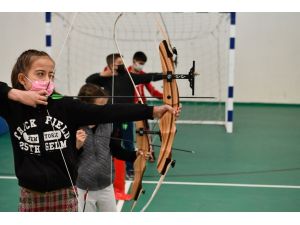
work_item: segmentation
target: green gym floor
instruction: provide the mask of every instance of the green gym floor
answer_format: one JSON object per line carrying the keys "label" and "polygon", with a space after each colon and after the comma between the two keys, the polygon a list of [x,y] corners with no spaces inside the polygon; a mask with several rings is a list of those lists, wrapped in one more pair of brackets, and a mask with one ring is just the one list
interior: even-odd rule
{"label": "green gym floor", "polygon": [[[300,106],[284,105],[249,104],[236,104],[234,114],[234,134],[227,134],[222,126],[194,125],[177,125],[177,133],[173,147],[194,150],[195,154],[173,151],[173,158],[177,160],[175,167],[170,169],[163,185],[146,211],[165,212],[189,211],[194,212],[282,212],[300,212]],[[0,211],[17,211],[18,201],[18,188],[17,181],[14,177],[11,145],[8,135],[2,135],[0,139]],[[155,164],[148,163],[143,185],[145,192],[141,197],[134,211],[140,211],[150,196],[159,178],[155,169]],[[131,202],[125,202],[121,211],[130,211]]]}

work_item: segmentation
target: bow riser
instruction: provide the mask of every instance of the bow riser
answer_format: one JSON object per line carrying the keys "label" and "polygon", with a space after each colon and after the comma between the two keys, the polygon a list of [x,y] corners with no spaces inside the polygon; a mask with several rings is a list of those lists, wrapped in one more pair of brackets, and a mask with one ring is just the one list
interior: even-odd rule
{"label": "bow riser", "polygon": [[[179,106],[179,97],[177,84],[176,79],[172,79],[172,76],[175,72],[172,51],[169,44],[165,40],[160,43],[159,48],[160,57],[161,61],[163,74],[167,74],[167,79],[163,79],[163,99],[164,103],[169,105],[176,109],[176,111]],[[176,132],[176,128],[175,121],[176,118],[174,114],[167,112],[160,120],[160,128],[162,140],[162,144],[160,152],[157,163],[157,169],[160,174],[164,174],[166,170],[166,166],[171,162],[171,158],[172,146],[175,136]]]}

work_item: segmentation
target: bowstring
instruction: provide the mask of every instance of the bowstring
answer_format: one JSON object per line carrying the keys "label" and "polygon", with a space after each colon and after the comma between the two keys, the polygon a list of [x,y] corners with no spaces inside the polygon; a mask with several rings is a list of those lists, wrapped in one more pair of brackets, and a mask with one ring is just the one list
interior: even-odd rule
{"label": "bowstring", "polygon": [[131,75],[129,71],[126,63],[120,50],[119,46],[117,42],[117,38],[116,31],[117,23],[121,17],[122,17],[123,13],[120,13],[116,20],[114,24],[114,36],[113,34],[114,42],[116,47],[118,52],[119,52],[120,56],[125,68],[128,75],[134,88],[136,94],[139,100],[143,105],[144,103],[141,97],[139,92],[138,91]]}
{"label": "bowstring", "polygon": [[[58,66],[60,62],[60,58],[65,47],[67,41],[69,37],[72,30],[75,19],[77,16],[77,11],[73,16],[72,20],[69,27],[68,31],[61,47],[58,55],[55,61],[56,63],[56,65],[54,71],[56,71],[56,67]],[[58,146],[65,166],[68,176],[69,179],[72,186],[72,189],[76,197],[77,201],[78,202],[79,202],[79,198],[74,184],[72,180],[71,174],[63,153],[61,145],[59,145],[58,137],[57,136],[56,141]],[[47,105],[46,107],[47,115],[52,118],[50,114]],[[50,123],[53,131],[55,134],[55,130],[54,127],[52,123]],[[46,90],[48,89],[51,80],[49,80],[48,87],[47,85]],[[80,206],[78,203],[78,210]]]}
{"label": "bowstring", "polygon": [[[117,38],[116,31],[117,24],[120,18],[122,17],[123,13],[120,13],[115,21],[114,25],[114,29],[113,36],[115,45],[123,63],[127,73],[134,88],[136,95],[139,100],[141,104],[144,104],[143,99],[142,99],[140,94],[137,88],[129,71],[126,63],[123,57],[118,44],[117,42]],[[151,145],[151,140],[150,138],[146,133],[149,145],[149,148],[151,148],[150,143]],[[136,199],[135,203],[137,201]],[[140,196],[140,193],[139,194]],[[133,208],[132,209],[133,211]]]}

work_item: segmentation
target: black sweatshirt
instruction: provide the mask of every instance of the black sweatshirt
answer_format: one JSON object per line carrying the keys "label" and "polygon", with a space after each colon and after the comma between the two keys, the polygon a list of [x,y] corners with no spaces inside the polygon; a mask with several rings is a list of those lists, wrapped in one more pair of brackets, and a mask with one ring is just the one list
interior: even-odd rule
{"label": "black sweatshirt", "polygon": [[[40,105],[35,108],[8,99],[8,93],[11,88],[4,83],[0,82],[0,116],[5,118],[9,126],[14,155],[15,171],[20,186],[36,191],[42,192],[51,191],[62,188],[70,187],[71,183],[60,152],[61,148],[74,184],[77,176],[76,132],[79,127],[93,124],[115,122],[122,122],[147,119],[153,118],[153,107],[136,104],[124,104],[106,105],[100,106],[92,104],[88,104],[67,97],[57,100],[48,99],[48,106]],[[47,114],[48,109],[50,116]]]}
{"label": "black sweatshirt", "polygon": [[[134,96],[135,93],[134,88],[129,77],[127,73],[121,73],[121,74],[114,76],[114,95],[117,96]],[[96,73],[91,75],[86,79],[86,83],[91,83],[102,87],[106,90],[109,91],[109,94],[112,95],[112,89],[113,77],[111,76],[102,76],[98,73]],[[131,75],[135,84],[150,83],[148,82],[162,80],[162,74],[160,73],[155,73],[137,74],[131,73]],[[116,98],[118,97],[114,98],[114,103],[131,103],[135,102],[133,97],[129,98]]]}

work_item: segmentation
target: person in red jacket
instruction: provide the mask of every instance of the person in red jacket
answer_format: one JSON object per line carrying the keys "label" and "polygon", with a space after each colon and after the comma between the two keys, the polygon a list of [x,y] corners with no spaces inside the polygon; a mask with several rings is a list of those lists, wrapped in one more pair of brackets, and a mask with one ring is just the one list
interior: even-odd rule
{"label": "person in red jacket", "polygon": [[[139,74],[145,74],[145,72],[143,70],[143,68],[145,64],[147,61],[147,57],[144,52],[140,51],[138,51],[133,55],[132,64],[132,65],[128,67],[128,71],[132,73]],[[152,97],[158,97],[156,98],[161,99],[163,98],[163,94],[152,85],[150,81],[149,83],[141,84],[140,84],[136,86],[139,93],[142,99],[143,103],[146,103],[145,91],[145,87],[146,88]],[[135,102],[137,103],[138,102],[138,98],[135,98]],[[137,96],[136,92],[135,95],[136,96]]]}
{"label": "person in red jacket", "polygon": [[[142,70],[144,66],[147,61],[147,57],[145,53],[141,51],[137,51],[133,56],[132,63],[132,65],[128,67],[128,71],[131,73],[138,74],[144,74],[146,73]],[[145,88],[146,88],[152,97],[157,97],[155,98],[162,99],[163,97],[163,93],[162,93],[158,90],[149,82],[150,83],[145,83],[136,85],[137,90],[144,104],[146,104]],[[150,162],[154,162],[155,160],[155,155],[153,150],[152,149],[149,161]],[[135,99],[135,103],[138,103],[139,99],[137,93],[135,93],[136,98]]]}

